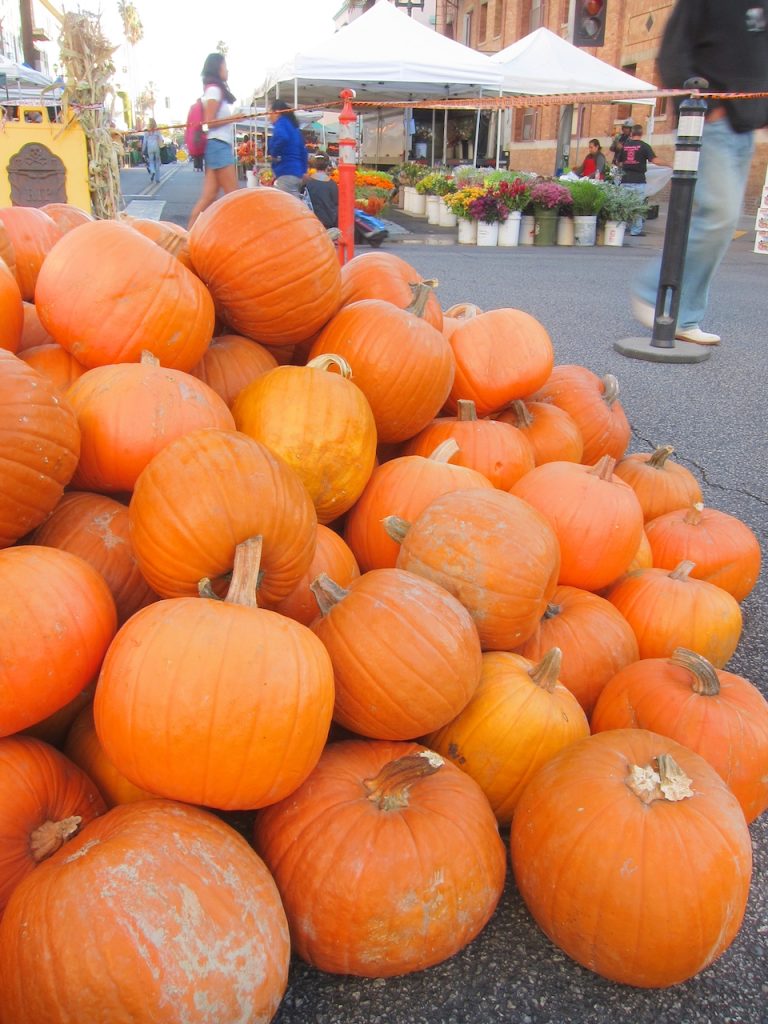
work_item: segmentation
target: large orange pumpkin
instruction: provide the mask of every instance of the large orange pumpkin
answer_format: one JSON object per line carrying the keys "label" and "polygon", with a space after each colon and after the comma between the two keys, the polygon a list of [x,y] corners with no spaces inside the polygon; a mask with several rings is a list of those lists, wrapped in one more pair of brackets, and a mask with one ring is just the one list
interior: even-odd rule
{"label": "large orange pumpkin", "polygon": [[[437,281],[426,282],[416,269],[401,258],[390,252],[381,251],[360,253],[341,268],[341,306],[364,300],[371,299],[384,300],[403,310],[412,304],[417,286],[426,283],[433,289]],[[443,314],[437,297],[432,289],[427,300],[423,315],[425,320],[439,331],[443,326]]]}
{"label": "large orange pumpkin", "polygon": [[506,409],[497,414],[494,418],[499,421],[511,424],[521,430],[533,449],[535,465],[558,461],[582,462],[584,444],[580,430],[571,416],[557,406],[547,403],[516,400]]}
{"label": "large orange pumpkin", "polygon": [[0,842],[2,849],[0,864],[0,918],[13,890],[21,880],[73,836],[82,826],[107,809],[102,797],[91,779],[65,756],[47,744],[28,736],[0,738]]}
{"label": "large orange pumpkin", "polygon": [[595,594],[575,587],[558,586],[534,634],[515,652],[537,662],[552,647],[560,648],[563,658],[559,679],[578,700],[587,715],[591,715],[596,700],[603,688],[616,673],[639,658],[637,640],[629,624],[611,603]]}
{"label": "large orange pumpkin", "polygon": [[674,451],[672,445],[664,445],[656,448],[653,453],[635,453],[625,456],[616,463],[615,473],[635,490],[643,510],[645,522],[676,509],[685,508],[702,500],[701,488],[697,479],[690,470],[670,458]]}
{"label": "large orange pumpkin", "polygon": [[412,523],[434,498],[453,490],[465,490],[471,488],[492,488],[490,481],[477,471],[449,462],[458,449],[457,442],[450,440],[435,447],[426,458],[420,455],[402,456],[375,468],[360,498],[346,516],[345,537],[363,570],[395,567],[399,552],[399,543],[390,537],[381,521],[386,517],[393,515]]}
{"label": "large orange pumpkin", "polygon": [[267,1024],[273,1018],[286,988],[290,953],[288,927],[276,887],[262,861],[232,828],[203,810],[159,799],[117,807],[91,823],[63,849],[30,874],[15,891],[0,927],[1,1024],[69,1024],[73,1022],[162,1022],[166,1024],[220,1024],[237,1021]]}
{"label": "large orange pumpkin", "polygon": [[389,977],[423,969],[447,959],[474,939],[490,918],[502,893],[506,868],[504,851],[490,806],[473,780],[434,753],[411,743],[354,740],[330,744],[312,775],[290,798],[257,814],[254,843],[275,877],[288,917],[294,949],[305,960],[323,971],[372,977]]}
{"label": "large orange pumpkin", "polygon": [[7,547],[39,524],[55,506],[75,470],[80,452],[80,432],[74,412],[59,396],[51,382],[10,352],[0,349],[0,463],[2,467],[2,485],[0,489],[0,548]]}
{"label": "large orange pumpkin", "polygon": [[186,229],[170,221],[158,221],[141,218],[127,218],[126,223],[180,261],[187,269],[194,270],[189,251],[188,233]]}
{"label": "large orange pumpkin", "polygon": [[768,702],[753,684],[737,674],[716,670],[704,657],[679,647],[670,658],[638,661],[618,672],[602,691],[593,714],[592,727],[594,732],[626,728],[642,728],[668,736],[704,757],[721,776],[740,802],[748,824],[768,808]]}
{"label": "large orange pumpkin", "polygon": [[19,348],[22,336],[24,317],[22,299],[18,284],[13,274],[4,262],[0,259],[0,347],[15,353]]}
{"label": "large orange pumpkin", "polygon": [[203,283],[174,257],[126,225],[111,221],[94,221],[64,235],[42,266],[35,293],[35,304],[40,320],[55,340],[74,355],[80,363],[90,368],[113,363],[138,361],[143,350],[150,350],[163,365],[187,371],[200,360],[212,337],[214,321],[213,301]]}
{"label": "large orange pumpkin", "polygon": [[224,197],[202,213],[190,231],[189,244],[194,267],[213,295],[220,316],[233,332],[273,345],[293,344],[311,337],[335,314],[341,302],[340,270],[335,248],[319,220],[296,198],[278,189],[241,189]]}
{"label": "large orange pumpkin", "polygon": [[451,457],[451,462],[478,471],[496,487],[502,490],[509,490],[520,478],[533,469],[535,464],[533,450],[523,432],[508,423],[487,419],[478,419],[474,402],[470,400],[460,400],[456,417],[441,417],[425,427],[403,447],[402,454],[427,456],[441,443],[450,439],[456,442],[457,450]]}
{"label": "large orange pumpkin", "polygon": [[[319,522],[330,523],[350,508],[359,497],[372,472],[376,454],[376,429],[374,417],[365,395],[349,378],[352,370],[344,360],[335,355],[320,355],[304,367],[280,366],[251,382],[238,396],[232,408],[238,430],[264,445],[290,465],[303,482],[314,504]],[[341,373],[329,372],[338,366]]]}
{"label": "large orange pumpkin", "polygon": [[151,589],[139,570],[129,533],[129,513],[127,507],[109,496],[72,491],[64,494],[49,517],[30,537],[31,543],[65,550],[82,558],[102,575],[109,588],[116,606],[118,626],[141,607],[157,599],[156,595]]}
{"label": "large orange pumpkin", "polygon": [[456,363],[456,375],[446,407],[449,412],[456,413],[459,399],[474,400],[479,417],[499,411],[515,399],[523,398],[543,385],[553,369],[554,352],[550,336],[539,321],[522,310],[508,308],[488,311],[466,320],[452,332],[449,340]]}
{"label": "large orange pumpkin", "polygon": [[220,335],[212,340],[201,361],[188,372],[203,381],[219,395],[230,408],[240,391],[253,380],[277,366],[277,359],[267,348],[247,338],[235,335]]}
{"label": "large orange pumpkin", "polygon": [[738,801],[706,760],[674,741],[641,729],[608,731],[571,745],[552,758],[528,784],[516,809],[511,831],[511,853],[517,888],[537,923],[552,941],[583,966],[615,982],[647,988],[660,988],[680,983],[707,967],[731,944],[742,922],[751,879],[752,853],[748,829]]}
{"label": "large orange pumpkin", "polygon": [[753,589],[760,573],[761,559],[760,545],[753,531],[739,519],[719,510],[704,507],[700,502],[690,508],[673,511],[646,523],[646,531],[652,554],[653,566],[671,570],[683,560],[695,563],[690,575],[694,578],[706,580],[729,592],[738,601],[742,601]]}
{"label": "large orange pumpkin", "polygon": [[71,484],[78,489],[112,493],[131,492],[139,475],[155,454],[176,438],[202,428],[234,430],[234,420],[224,401],[210,388],[191,374],[161,366],[155,357],[145,351],[139,363],[102,366],[88,370],[71,386],[66,396],[77,417],[81,433],[81,456]]}
{"label": "large orange pumpkin", "polygon": [[62,237],[62,232],[55,222],[43,211],[34,207],[15,206],[0,208],[0,222],[12,244],[15,261],[14,271],[23,300],[33,301],[35,297],[36,283],[43,263],[49,253]]}
{"label": "large orange pumpkin", "polygon": [[318,523],[317,530],[317,542],[313,558],[308,569],[294,590],[284,599],[274,605],[274,610],[308,627],[319,614],[317,601],[311,590],[311,584],[323,572],[342,587],[347,587],[352,581],[360,576],[360,570],[353,553],[341,536],[326,526]]}
{"label": "large orange pumpkin", "polygon": [[512,493],[540,511],[551,523],[560,544],[561,562],[559,583],[587,590],[597,590],[613,582],[626,570],[636,553],[642,539],[643,521],[642,509],[633,490],[613,474],[615,459],[605,455],[594,467],[568,462],[552,462],[537,467],[520,479],[512,488]]}
{"label": "large orange pumpkin", "polygon": [[66,203],[59,203],[55,202],[43,205],[40,209],[53,220],[63,234],[83,224],[94,221],[93,216],[76,206]]}
{"label": "large orange pumpkin", "polygon": [[260,603],[268,606],[290,595],[310,565],[315,548],[317,520],[311,500],[298,476],[265,446],[237,432],[210,429],[193,432],[174,441],[154,457],[137,481],[129,507],[131,538],[140,569],[152,588],[166,598],[197,595],[199,581],[206,577],[216,581],[231,571],[237,544],[258,533],[265,539],[262,560],[263,577],[259,592]]}
{"label": "large orange pumpkin", "polygon": [[587,465],[592,465],[605,455],[610,455],[617,460],[623,456],[631,436],[631,429],[619,399],[619,381],[612,375],[606,374],[602,379],[586,367],[564,364],[554,367],[546,382],[530,397],[532,401],[553,403],[568,413],[576,423],[582,436],[584,447],[581,461]]}
{"label": "large orange pumpkin", "polygon": [[282,615],[258,608],[255,599],[261,538],[238,545],[231,586],[225,601],[191,598],[160,602],[142,609],[124,625],[110,647],[99,678],[94,703],[95,726],[106,755],[122,775],[145,790],[184,801],[224,809],[250,809],[281,800],[302,783],[317,762],[327,737],[333,706],[333,670],[324,646],[307,628]]}
{"label": "large orange pumpkin", "polygon": [[429,292],[425,285],[418,285],[415,302],[404,310],[382,300],[364,300],[343,306],[324,328],[312,346],[310,358],[333,352],[346,359],[352,370],[352,378],[368,399],[375,418],[378,438],[383,442],[401,442],[417,434],[442,408],[452,385],[455,369],[452,353],[442,333],[423,319],[423,306]]}
{"label": "large orange pumpkin", "polygon": [[49,380],[60,394],[64,395],[74,381],[84,374],[87,370],[68,352],[55,342],[23,349],[19,353],[19,357]]}
{"label": "large orange pumpkin", "polygon": [[116,628],[116,614],[113,600],[104,579],[82,559],[65,551],[37,546],[23,545],[0,551],[0,649],[4,653],[0,662],[0,736],[9,735],[37,722],[63,706],[80,692],[96,674]]}
{"label": "large orange pumpkin", "polygon": [[525,502],[497,489],[473,489],[448,493],[435,499],[410,526],[405,528],[397,566],[434,580],[459,599],[472,614],[484,649],[509,650],[520,645],[532,634],[554,591],[559,571],[560,557],[557,539],[547,519]]}
{"label": "large orange pumpkin", "polygon": [[328,651],[333,665],[335,685],[334,721],[355,733],[372,738],[402,740],[416,738],[447,723],[467,705],[480,679],[481,655],[479,638],[470,614],[450,593],[428,579],[396,568],[370,571],[343,589],[327,576],[320,576],[312,585],[321,613],[311,626]]}
{"label": "large orange pumpkin", "polygon": [[41,345],[55,343],[54,339],[41,323],[34,302],[23,301],[24,326],[18,351],[20,352],[28,348],[35,347]]}
{"label": "large orange pumpkin", "polygon": [[655,568],[635,571],[622,579],[608,592],[608,598],[627,620],[635,633],[641,658],[669,657],[677,647],[683,646],[700,654],[721,668],[734,653],[741,635],[742,617],[738,603],[730,594],[713,584],[690,576],[693,563],[685,561],[671,571]]}
{"label": "large orange pumpkin", "polygon": [[525,786],[539,768],[564,747],[590,734],[587,719],[574,696],[558,680],[562,658],[560,650],[554,647],[537,663],[509,652],[487,652],[482,657],[482,671],[479,686],[466,707],[449,724],[424,738],[427,745],[452,761],[475,780],[484,792],[500,824],[509,824]]}

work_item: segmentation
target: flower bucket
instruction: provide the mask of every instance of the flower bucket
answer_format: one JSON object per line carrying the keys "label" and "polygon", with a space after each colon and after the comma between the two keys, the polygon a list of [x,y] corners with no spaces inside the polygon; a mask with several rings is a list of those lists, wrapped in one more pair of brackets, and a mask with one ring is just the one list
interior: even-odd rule
{"label": "flower bucket", "polygon": [[414,186],[403,186],[402,190],[403,196],[403,209],[405,213],[413,213],[413,201],[417,194]]}
{"label": "flower bucket", "polygon": [[594,246],[596,242],[597,219],[595,215],[588,216],[573,216],[574,228],[574,244],[577,246]]}
{"label": "flower bucket", "polygon": [[476,244],[477,238],[477,221],[462,218],[458,218],[458,242],[461,244]]}
{"label": "flower bucket", "polygon": [[426,198],[426,203],[427,223],[434,225],[439,225],[440,221],[440,213],[441,197],[434,195],[428,195]]}
{"label": "flower bucket", "polygon": [[535,218],[531,215],[521,215],[519,238],[519,245],[534,245],[535,223]]}
{"label": "flower bucket", "polygon": [[245,176],[246,174],[246,188],[254,188],[258,186],[258,179],[255,171],[251,169],[246,169]]}
{"label": "flower bucket", "polygon": [[605,228],[604,244],[612,246],[622,246],[624,242],[624,237],[627,223],[614,221],[605,221]]}
{"label": "flower bucket", "polygon": [[498,235],[498,247],[514,247],[518,246],[520,233],[521,221],[521,215],[520,211],[511,211],[506,221],[500,223]]}
{"label": "flower bucket", "polygon": [[477,224],[477,246],[492,246],[494,247],[498,245],[499,227],[499,222],[487,223],[480,220]]}
{"label": "flower bucket", "polygon": [[558,216],[556,243],[559,246],[570,246],[574,245],[574,221],[572,217],[566,216]]}
{"label": "flower bucket", "polygon": [[441,196],[439,206],[439,225],[443,227],[455,227],[457,224],[457,217],[450,209],[445,202],[445,201]]}
{"label": "flower bucket", "polygon": [[550,246],[556,244],[557,226],[559,217],[557,209],[542,209],[536,211],[535,218],[534,245],[539,246]]}
{"label": "flower bucket", "polygon": [[411,211],[412,215],[422,217],[426,215],[426,204],[427,196],[417,193],[414,188],[414,194],[411,201]]}

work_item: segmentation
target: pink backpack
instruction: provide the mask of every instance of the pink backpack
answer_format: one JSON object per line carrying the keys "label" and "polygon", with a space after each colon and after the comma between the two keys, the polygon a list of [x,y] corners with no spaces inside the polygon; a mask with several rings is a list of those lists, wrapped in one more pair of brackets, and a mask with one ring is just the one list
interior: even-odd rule
{"label": "pink backpack", "polygon": [[203,157],[206,147],[207,135],[203,127],[204,121],[204,108],[202,99],[198,99],[190,108],[187,118],[187,123],[185,131],[185,146],[189,156],[194,157]]}

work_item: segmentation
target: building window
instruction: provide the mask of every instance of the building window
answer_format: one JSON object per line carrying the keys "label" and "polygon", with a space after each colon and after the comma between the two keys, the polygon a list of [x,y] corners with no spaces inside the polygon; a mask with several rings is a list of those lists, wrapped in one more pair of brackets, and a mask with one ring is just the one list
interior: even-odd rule
{"label": "building window", "polygon": [[503,31],[504,13],[504,4],[503,0],[495,0],[493,33],[495,38],[501,36]]}
{"label": "building window", "polygon": [[464,16],[464,22],[463,43],[467,46],[472,46],[472,33],[473,11],[469,9]]}
{"label": "building window", "polygon": [[533,31],[546,25],[547,17],[547,0],[531,0],[529,22],[529,31]]}
{"label": "building window", "polygon": [[538,133],[539,125],[538,108],[517,108],[515,112],[513,137],[516,142],[524,142],[536,140]]}
{"label": "building window", "polygon": [[479,10],[478,43],[482,43],[486,41],[487,35],[487,23],[488,5],[487,1],[481,4]]}
{"label": "building window", "polygon": [[658,118],[662,118],[667,116],[668,110],[668,103],[669,97],[661,97],[656,100],[655,117]]}

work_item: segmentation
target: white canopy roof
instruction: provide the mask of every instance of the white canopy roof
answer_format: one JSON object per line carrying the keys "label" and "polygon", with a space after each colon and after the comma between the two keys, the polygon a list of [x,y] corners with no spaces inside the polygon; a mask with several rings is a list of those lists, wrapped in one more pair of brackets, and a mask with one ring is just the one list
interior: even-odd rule
{"label": "white canopy roof", "polygon": [[0,105],[7,104],[11,105],[48,103],[50,105],[57,102],[56,97],[60,94],[61,90],[52,91],[53,79],[42,73],[25,65],[11,61],[0,54],[0,73],[6,74],[6,83],[5,87],[0,86]]}
{"label": "white canopy roof", "polygon": [[292,61],[267,76],[264,93],[279,84],[284,98],[292,99],[293,81],[298,83],[298,98],[302,106],[338,99],[339,89],[354,88],[360,99],[419,99],[439,96],[478,95],[481,88],[488,92],[499,92],[504,72],[487,57],[424,26],[384,0],[379,0],[373,7],[329,38],[296,54]]}
{"label": "white canopy roof", "polygon": [[[503,70],[503,87],[505,92],[526,95],[546,95],[630,91],[640,94],[644,91],[655,90],[655,86],[618,69],[566,41],[543,26],[489,58]],[[655,101],[638,98],[636,102],[648,103]]]}

